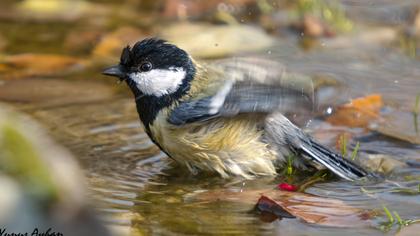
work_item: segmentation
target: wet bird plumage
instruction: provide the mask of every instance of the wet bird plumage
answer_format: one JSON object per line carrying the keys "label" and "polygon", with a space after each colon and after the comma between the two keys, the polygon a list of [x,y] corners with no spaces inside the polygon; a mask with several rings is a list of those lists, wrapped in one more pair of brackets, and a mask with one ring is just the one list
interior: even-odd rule
{"label": "wet bird plumage", "polygon": [[[132,49],[128,47],[123,50],[119,67],[124,72],[119,77],[126,81],[134,94],[139,115],[149,137],[168,155],[194,172],[201,170],[219,173],[222,177],[239,176],[250,178],[260,175],[276,175],[276,167],[281,167],[285,161],[285,156],[291,152],[303,155],[294,162],[300,169],[316,163],[325,166],[341,177],[351,180],[367,175],[366,171],[349,161],[337,158],[335,154],[317,143],[281,114],[286,110],[290,110],[300,106],[311,106],[312,94],[303,92],[282,84],[283,68],[278,63],[257,59],[241,58],[216,62],[211,64],[200,64],[193,60],[186,52],[167,42],[156,39],[147,39],[135,44]],[[158,88],[168,88],[161,91],[156,91],[157,86],[145,89],[152,78],[128,76],[133,74],[144,75],[139,69],[144,61],[151,62],[153,68],[174,77],[176,71],[185,71],[185,76],[179,83],[167,84]]]}

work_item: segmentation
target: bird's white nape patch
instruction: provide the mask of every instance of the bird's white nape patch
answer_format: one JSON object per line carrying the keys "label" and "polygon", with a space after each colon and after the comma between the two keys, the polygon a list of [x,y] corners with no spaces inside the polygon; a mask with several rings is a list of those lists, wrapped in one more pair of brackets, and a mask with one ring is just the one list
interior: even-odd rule
{"label": "bird's white nape patch", "polygon": [[168,69],[153,69],[147,72],[140,72],[130,73],[129,76],[136,84],[137,88],[145,94],[148,95],[153,95],[158,97],[172,93],[176,91],[182,83],[186,75],[186,71],[182,68],[176,67],[171,67]]}

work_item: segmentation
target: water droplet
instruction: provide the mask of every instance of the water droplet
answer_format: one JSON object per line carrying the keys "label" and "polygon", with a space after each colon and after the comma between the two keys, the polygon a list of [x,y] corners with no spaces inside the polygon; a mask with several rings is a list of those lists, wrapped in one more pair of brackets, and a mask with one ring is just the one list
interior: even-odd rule
{"label": "water droplet", "polygon": [[308,128],[309,128],[313,120],[311,119],[309,119],[306,123],[305,127]]}
{"label": "water droplet", "polygon": [[326,111],[327,114],[330,115],[331,115],[333,111],[332,107],[328,107]]}

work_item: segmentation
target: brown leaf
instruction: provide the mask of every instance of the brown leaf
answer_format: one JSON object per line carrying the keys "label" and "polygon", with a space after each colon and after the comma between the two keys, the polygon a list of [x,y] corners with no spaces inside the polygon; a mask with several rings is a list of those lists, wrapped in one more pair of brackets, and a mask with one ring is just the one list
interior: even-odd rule
{"label": "brown leaf", "polygon": [[270,198],[277,203],[278,207],[288,212],[292,215],[306,222],[321,225],[339,227],[348,227],[356,225],[366,225],[369,223],[364,218],[365,214],[362,210],[346,205],[345,203],[339,200],[326,198],[303,193],[298,193],[286,194],[282,191],[273,191],[265,194]]}
{"label": "brown leaf", "polygon": [[4,79],[14,79],[26,77],[39,76],[45,75],[60,74],[71,71],[77,69],[83,68],[86,64],[86,62],[80,59],[72,57],[59,55],[47,54],[33,54],[29,53],[27,54],[21,54],[9,56],[4,56],[6,57],[0,59],[0,71]]}
{"label": "brown leaf", "polygon": [[375,119],[379,118],[379,112],[383,105],[382,97],[378,94],[373,94],[368,96],[352,100],[351,102],[344,105],[338,107],[336,112],[331,116],[327,118],[328,122],[334,125],[339,125],[353,127],[367,127],[370,122]]}
{"label": "brown leaf", "polygon": [[342,201],[335,199],[326,198],[304,193],[262,189],[264,190],[244,190],[240,192],[234,192],[227,190],[219,190],[204,192],[197,195],[196,198],[200,200],[209,201],[232,201],[253,204],[260,199],[265,203],[272,202],[271,208],[273,212],[269,213],[283,212],[285,211],[292,215],[308,223],[327,226],[340,227],[344,227],[365,226],[369,225],[368,219],[370,218],[370,212],[355,208],[346,204]]}

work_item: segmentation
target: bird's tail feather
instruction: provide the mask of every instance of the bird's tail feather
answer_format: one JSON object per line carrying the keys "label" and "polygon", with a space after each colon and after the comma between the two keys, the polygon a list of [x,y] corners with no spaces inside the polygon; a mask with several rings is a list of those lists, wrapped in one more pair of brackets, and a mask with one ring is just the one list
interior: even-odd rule
{"label": "bird's tail feather", "polygon": [[321,164],[339,176],[345,179],[350,180],[356,180],[362,177],[370,175],[368,171],[365,170],[350,160],[346,159],[342,155],[337,154],[320,144],[310,139],[301,145],[300,148],[304,155],[308,156],[313,160]]}

